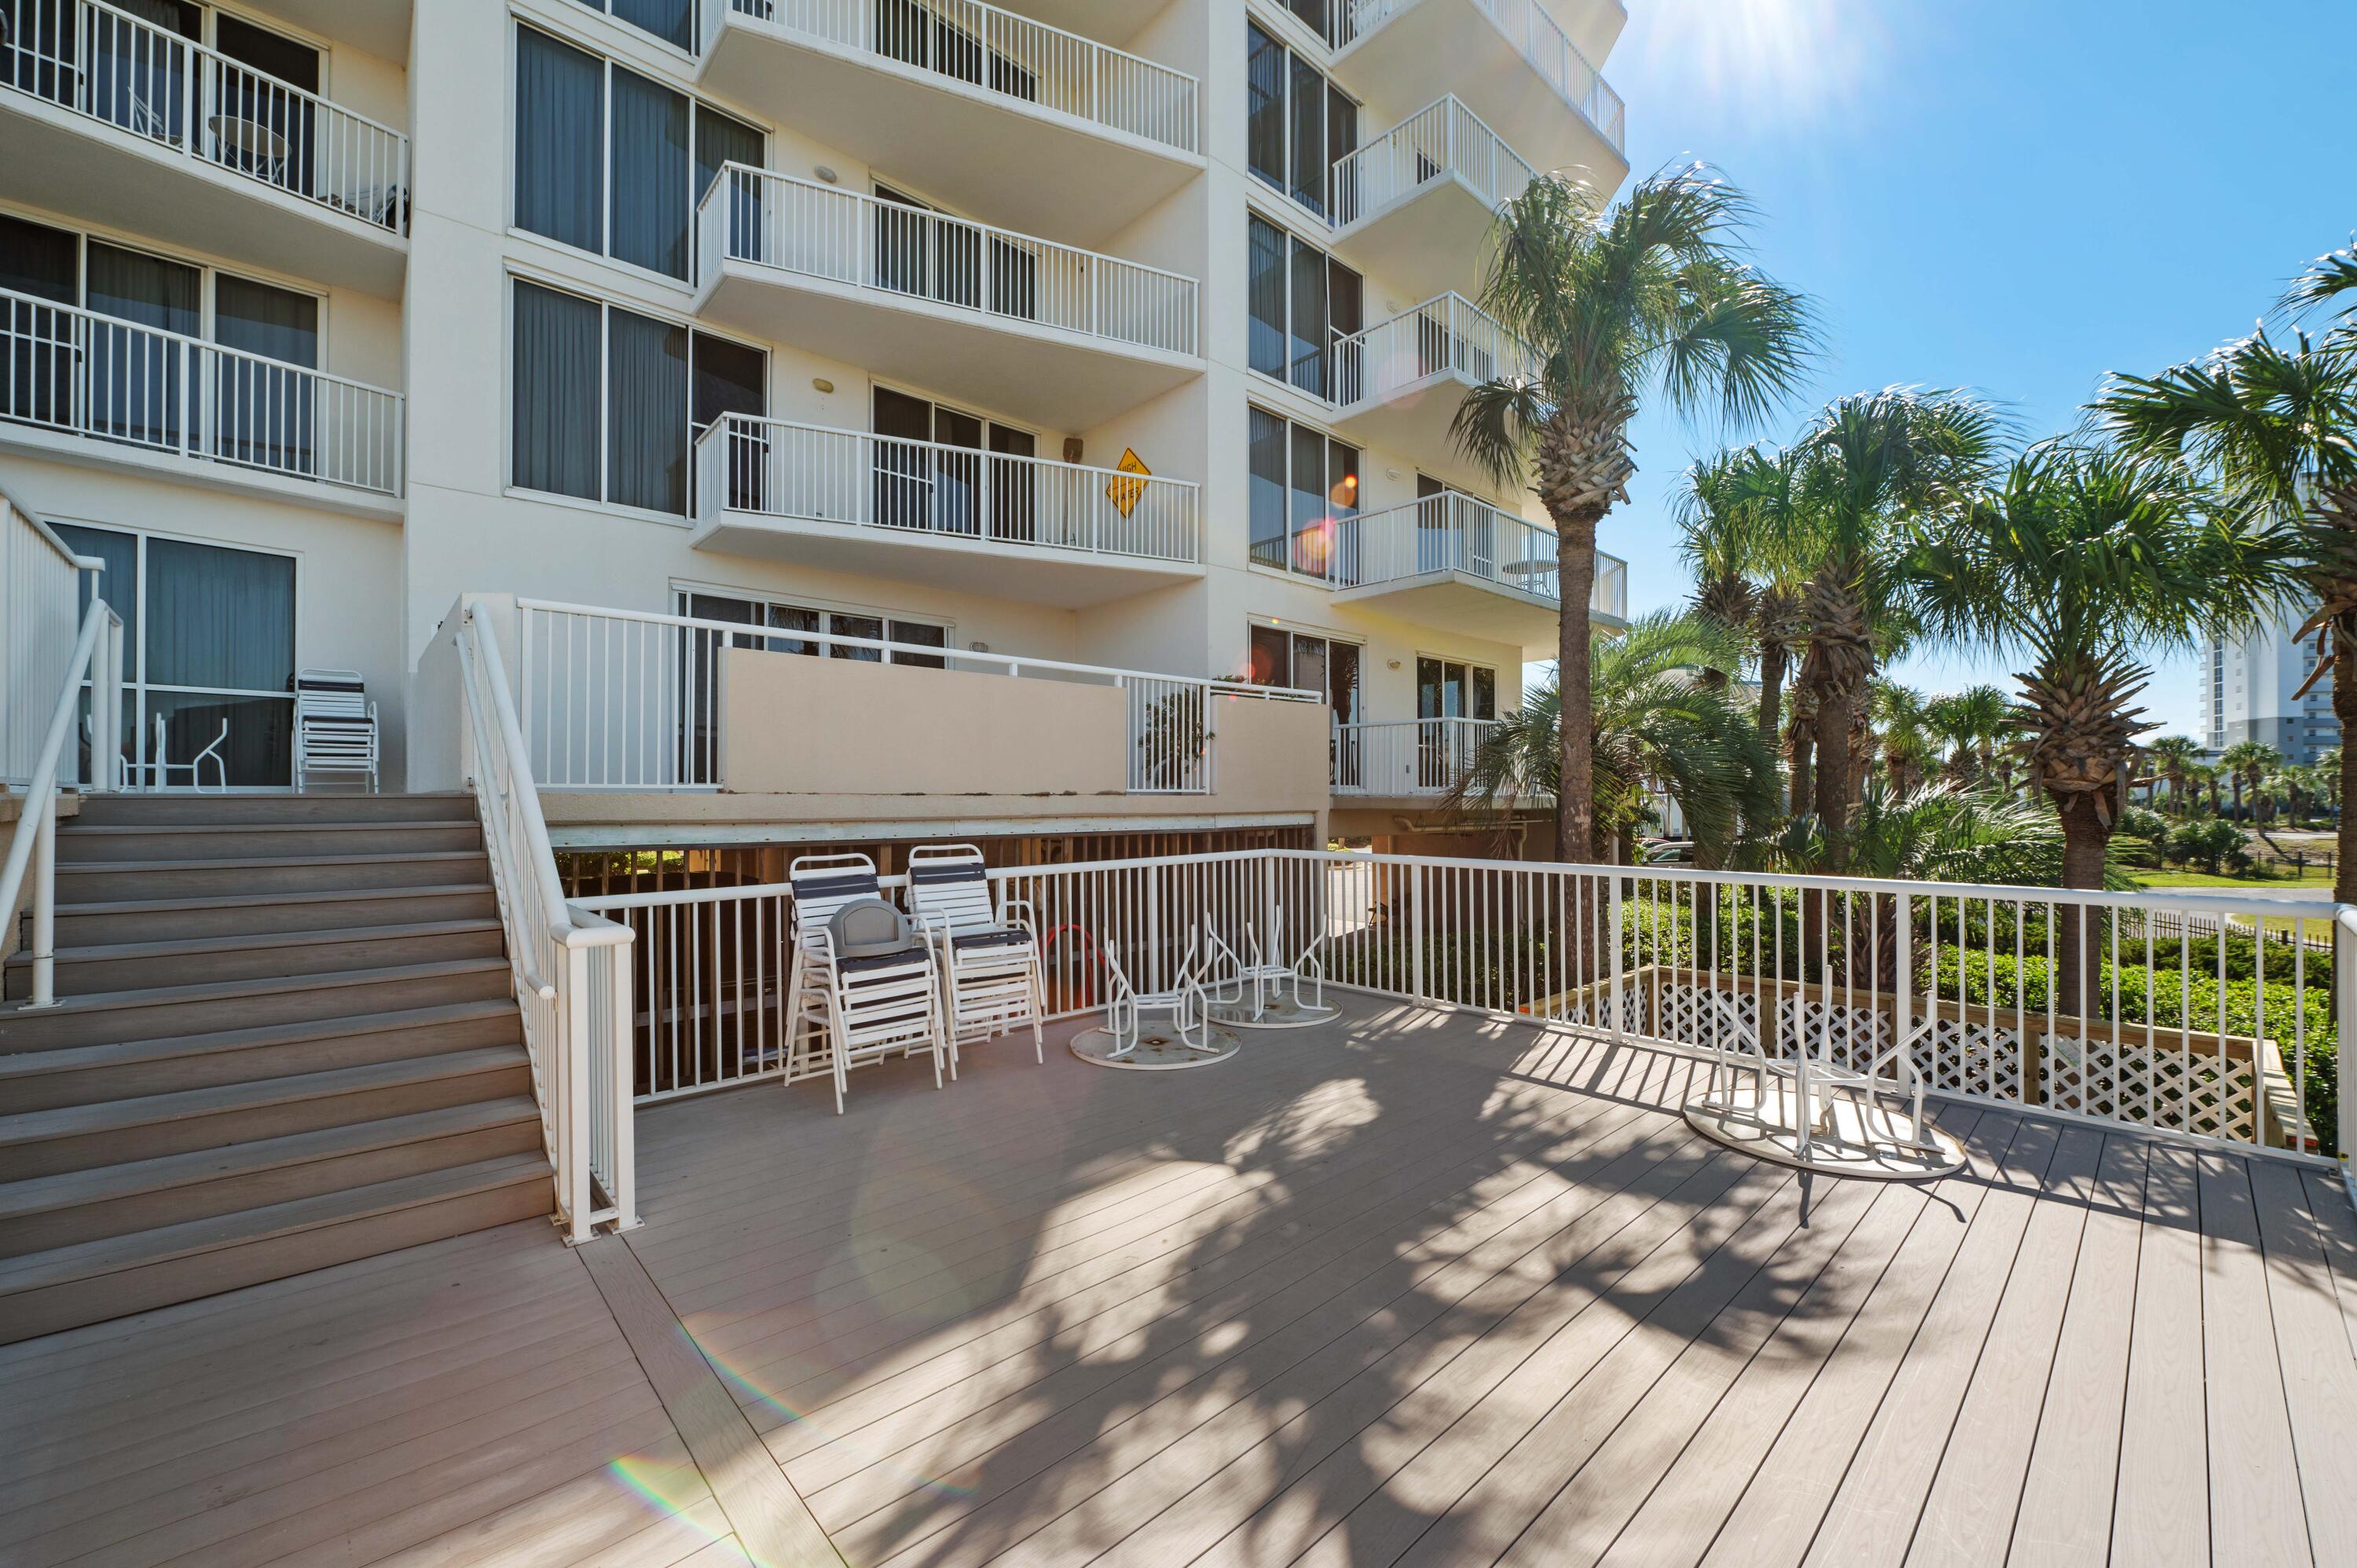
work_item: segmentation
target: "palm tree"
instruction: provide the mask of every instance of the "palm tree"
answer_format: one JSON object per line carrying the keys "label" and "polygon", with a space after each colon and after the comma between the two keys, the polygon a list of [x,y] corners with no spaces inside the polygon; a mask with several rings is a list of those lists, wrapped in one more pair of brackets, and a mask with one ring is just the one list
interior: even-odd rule
{"label": "palm tree", "polygon": [[2166,736],[2152,741],[2145,749],[2158,769],[2158,776],[2168,786],[2170,806],[2180,815],[2184,814],[2184,794],[2190,769],[2201,752],[2200,744],[2187,736]]}
{"label": "palm tree", "polygon": [[1743,259],[1741,231],[1753,216],[1746,197],[1710,170],[1697,166],[1664,171],[1637,184],[1619,204],[1566,175],[1542,176],[1499,210],[1481,306],[1512,335],[1534,349],[1536,373],[1499,377],[1469,390],[1451,426],[1457,445],[1501,486],[1519,486],[1526,470],[1557,532],[1560,615],[1557,669],[1564,711],[1558,832],[1563,854],[1598,843],[1594,809],[1590,606],[1598,523],[1626,496],[1635,467],[1629,429],[1645,398],[1656,395],[1689,417],[1711,407],[1730,425],[1757,420],[1797,385],[1814,352],[1815,337],[1803,297],[1759,273]]}
{"label": "palm tree", "polygon": [[[2229,497],[2298,528],[2308,587],[2319,605],[2298,633],[2319,630],[2330,643],[2333,707],[2345,735],[2357,728],[2357,244],[2310,263],[2278,304],[2277,317],[2294,329],[2289,343],[2277,342],[2266,329],[2151,378],[2118,375],[2094,407],[2097,414],[2132,448],[2178,459]],[[2335,898],[2357,902],[2357,824],[2344,819],[2341,825]],[[2357,791],[2357,776],[2344,750],[2338,789],[2343,799]],[[2314,338],[2298,322],[2324,320],[2322,337]]]}
{"label": "palm tree", "polygon": [[1776,750],[1791,655],[1800,638],[1800,582],[1774,544],[1792,532],[1783,521],[1793,500],[1795,466],[1789,455],[1748,447],[1726,451],[1690,468],[1685,494],[1681,500],[1682,553],[1696,577],[1695,610],[1742,635],[1760,685],[1758,726],[1763,745]]}
{"label": "palm tree", "polygon": [[1942,743],[1950,748],[1943,772],[1953,782],[1969,785],[1980,782],[1989,772],[2000,743],[2010,736],[2012,699],[2002,689],[1987,683],[1936,697],[1927,705],[1926,722]]}
{"label": "palm tree", "polygon": [[[1696,680],[1692,671],[1731,663],[1736,648],[1723,628],[1696,616],[1663,611],[1639,618],[1620,639],[1598,634],[1594,650],[1591,746],[1594,819],[1628,860],[1633,859],[1633,835],[1656,785],[1679,805],[1702,865],[1724,864],[1744,822],[1766,822],[1777,816],[1777,787],[1773,755],[1760,746],[1749,705],[1727,686]],[[1560,789],[1562,708],[1559,687],[1552,678],[1528,694],[1522,708],[1502,717],[1480,744],[1448,804],[1453,809],[1491,814]]]}
{"label": "palm tree", "polygon": [[1919,693],[1900,683],[1878,678],[1870,684],[1867,706],[1873,726],[1879,734],[1881,759],[1889,789],[1897,796],[1909,795],[1921,786],[1937,763],[1940,736],[1930,720],[1931,703]]}
{"label": "palm tree", "polygon": [[2282,757],[2276,748],[2259,742],[2244,741],[2225,749],[2220,762],[2231,782],[2235,817],[2240,820],[2244,814],[2244,795],[2246,788],[2255,792],[2263,779],[2281,765]]}
{"label": "palm tree", "polygon": [[1790,519],[1796,534],[1781,542],[1792,555],[1813,563],[1802,607],[1809,640],[1799,678],[1815,703],[1815,805],[1839,870],[1842,835],[1856,782],[1849,766],[1854,705],[1906,613],[1902,573],[1909,523],[1920,516],[1955,504],[1985,478],[2001,436],[2001,424],[1986,405],[1959,393],[1926,393],[1893,389],[1841,399],[1824,410],[1801,442],[1804,501]]}

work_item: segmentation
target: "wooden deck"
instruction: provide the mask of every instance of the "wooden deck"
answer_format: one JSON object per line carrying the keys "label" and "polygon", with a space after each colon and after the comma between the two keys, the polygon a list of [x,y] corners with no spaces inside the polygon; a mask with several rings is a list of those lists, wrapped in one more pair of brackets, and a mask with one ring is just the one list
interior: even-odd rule
{"label": "wooden deck", "polygon": [[1341,1029],[1250,1036],[1235,1060],[1186,1075],[1114,1073],[996,1044],[941,1094],[913,1068],[863,1072],[840,1120],[819,1086],[756,1088],[640,1115],[644,1229],[575,1253],[539,1226],[511,1227],[0,1350],[0,1427],[14,1459],[0,1485],[0,1563],[802,1564],[1412,1564],[2357,1563],[2357,1222],[2333,1177],[2007,1113],[1953,1111],[1972,1168],[1932,1187],[1815,1183],[1714,1148],[1674,1116],[1694,1063],[1467,1017],[1364,1003]]}

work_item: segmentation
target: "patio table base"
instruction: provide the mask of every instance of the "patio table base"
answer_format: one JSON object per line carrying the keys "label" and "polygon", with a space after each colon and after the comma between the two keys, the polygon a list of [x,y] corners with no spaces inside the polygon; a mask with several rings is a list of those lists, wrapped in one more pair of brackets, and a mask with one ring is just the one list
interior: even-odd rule
{"label": "patio table base", "polygon": [[1288,995],[1270,998],[1256,1015],[1250,1000],[1211,1004],[1208,1015],[1215,1025],[1245,1029],[1286,1029],[1310,1027],[1330,1023],[1341,1016],[1340,1007],[1305,1003]]}
{"label": "patio table base", "polygon": [[1789,1084],[1771,1083],[1764,1097],[1757,1087],[1738,1088],[1721,1099],[1704,1094],[1687,1102],[1683,1112],[1689,1124],[1714,1142],[1769,1162],[1818,1174],[1883,1180],[1919,1180],[1952,1174],[1965,1163],[1960,1141],[1936,1127],[1929,1128],[1935,1147],[1925,1149],[1907,1136],[1908,1116],[1874,1100],[1863,1106],[1855,1093],[1838,1091],[1822,1096],[1806,1155],[1801,1151],[1796,1099]]}
{"label": "patio table base", "polygon": [[1235,1055],[1240,1044],[1233,1033],[1216,1025],[1208,1026],[1211,1050],[1196,1049],[1181,1043],[1174,1026],[1143,1027],[1134,1051],[1117,1058],[1112,1055],[1115,1043],[1111,1032],[1102,1026],[1082,1031],[1071,1037],[1069,1047],[1077,1058],[1092,1065],[1126,1070],[1169,1071],[1214,1065]]}

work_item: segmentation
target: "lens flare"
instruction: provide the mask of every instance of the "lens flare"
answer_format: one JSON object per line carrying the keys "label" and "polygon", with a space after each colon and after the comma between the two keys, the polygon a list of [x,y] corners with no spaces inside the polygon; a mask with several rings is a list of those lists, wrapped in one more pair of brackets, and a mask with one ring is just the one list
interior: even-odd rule
{"label": "lens flare", "polygon": [[1604,73],[1634,103],[1674,102],[1711,112],[1730,124],[1760,129],[1788,129],[1812,124],[1846,108],[1867,84],[1889,49],[1889,26],[1877,0],[1653,0],[1632,9],[1629,35],[1614,51]]}

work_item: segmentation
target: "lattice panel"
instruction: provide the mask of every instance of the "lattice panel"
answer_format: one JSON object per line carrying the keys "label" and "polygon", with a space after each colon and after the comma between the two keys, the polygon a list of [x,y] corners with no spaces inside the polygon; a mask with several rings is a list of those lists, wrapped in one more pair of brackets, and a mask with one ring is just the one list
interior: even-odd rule
{"label": "lattice panel", "polygon": [[1871,1071],[1877,1053],[1888,1049],[1892,1040],[1889,1017],[1870,1007],[1844,1006],[1835,1003],[1795,994],[1782,997],[1779,1009],[1779,1053],[1791,1058],[1803,1039],[1813,1056],[1839,1067],[1860,1071]]}
{"label": "lattice panel", "polygon": [[1654,1020],[1653,1036],[1693,1047],[1749,1052],[1758,1050],[1758,1002],[1755,994],[1678,983],[1661,986],[1658,1019]]}
{"label": "lattice panel", "polygon": [[2256,1141],[2257,1081],[2251,1061],[2132,1044],[2050,1036],[2044,1039],[2047,1101],[2058,1108],[2139,1124],[2248,1141]]}
{"label": "lattice panel", "polygon": [[2020,1038],[2016,1032],[1978,1020],[1942,1017],[1935,1021],[1930,1036],[1929,1059],[1924,1065],[1927,1079],[1934,1087],[2017,1102],[2023,1099],[2025,1085]]}

